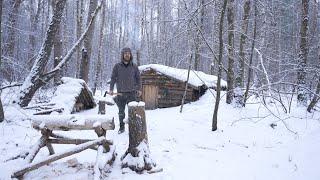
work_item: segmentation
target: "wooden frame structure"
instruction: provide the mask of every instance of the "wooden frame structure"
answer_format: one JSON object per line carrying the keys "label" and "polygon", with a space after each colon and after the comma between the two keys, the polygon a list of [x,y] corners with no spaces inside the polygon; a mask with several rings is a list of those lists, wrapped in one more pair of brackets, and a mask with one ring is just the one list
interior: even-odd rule
{"label": "wooden frame structure", "polygon": [[[38,141],[28,153],[25,159],[27,165],[19,169],[12,174],[11,178],[18,178],[22,177],[25,173],[33,170],[50,163],[63,158],[80,152],[90,148],[91,149],[97,150],[97,156],[95,165],[94,170],[94,179],[100,179],[103,167],[99,167],[99,163],[102,157],[102,153],[112,153],[112,156],[106,156],[112,158],[104,161],[111,165],[114,160],[116,155],[114,149],[110,147],[114,143],[111,141],[106,139],[106,130],[112,130],[115,128],[114,121],[113,117],[109,117],[105,115],[80,116],[78,115],[38,115],[32,117],[32,124],[33,128],[40,130],[42,135]],[[56,130],[62,130],[66,131],[73,130],[94,130],[98,137],[98,139],[75,139],[66,137],[53,132]],[[67,151],[60,153],[55,153],[54,149],[52,144],[73,144],[77,145],[77,146]],[[47,147],[50,155],[45,159],[38,162],[33,162],[34,158],[42,147]]]}

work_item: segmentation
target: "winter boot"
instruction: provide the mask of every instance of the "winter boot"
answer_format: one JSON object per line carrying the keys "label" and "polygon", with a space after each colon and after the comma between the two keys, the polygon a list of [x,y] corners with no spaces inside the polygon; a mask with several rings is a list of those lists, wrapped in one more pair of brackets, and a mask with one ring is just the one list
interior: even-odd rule
{"label": "winter boot", "polygon": [[120,126],[118,133],[119,134],[123,133],[125,131],[125,127],[124,123],[121,123]]}

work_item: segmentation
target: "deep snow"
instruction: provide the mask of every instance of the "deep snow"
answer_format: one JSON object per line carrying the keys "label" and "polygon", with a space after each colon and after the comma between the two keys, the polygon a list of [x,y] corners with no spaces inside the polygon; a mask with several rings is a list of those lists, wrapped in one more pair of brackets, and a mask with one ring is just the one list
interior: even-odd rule
{"label": "deep snow", "polygon": [[[176,180],[181,179],[211,179],[276,180],[288,179],[293,180],[303,179],[314,180],[320,179],[320,173],[318,169],[320,164],[320,112],[311,114],[306,112],[304,108],[293,106],[290,114],[284,114],[280,107],[270,103],[269,108],[278,118],[272,115],[263,105],[252,98],[252,103],[241,109],[225,104],[224,97],[219,108],[218,125],[218,131],[211,132],[212,115],[214,103],[213,95],[208,91],[199,101],[184,105],[183,113],[179,113],[180,107],[151,110],[146,111],[146,115],[150,150],[152,158],[163,171],[158,173],[150,174],[138,174],[127,169],[121,169],[120,157],[124,154],[128,146],[128,129],[126,125],[126,132],[118,135],[117,106],[107,106],[106,111],[116,118],[116,130],[107,132],[107,138],[113,140],[118,154],[115,162],[107,174],[107,179],[143,179],[147,180],[154,179]],[[5,114],[8,121],[0,124],[0,179],[10,179],[10,175],[14,169],[21,167],[23,163],[21,159],[4,162],[9,158],[27,150],[38,140],[41,134],[32,128],[28,116],[32,112],[23,110],[15,106],[5,106]],[[96,152],[92,150],[87,150],[74,156],[60,160],[26,174],[24,179],[93,179],[93,168],[96,158]],[[95,132],[86,131],[74,131],[72,132],[60,132],[65,135],[83,138],[96,138]],[[61,152],[73,146],[69,145],[54,145],[56,152]],[[43,148],[35,159],[35,162],[48,155],[47,149]],[[96,108],[79,113],[84,116],[98,113]],[[271,123],[277,124],[273,129],[270,125]]]}

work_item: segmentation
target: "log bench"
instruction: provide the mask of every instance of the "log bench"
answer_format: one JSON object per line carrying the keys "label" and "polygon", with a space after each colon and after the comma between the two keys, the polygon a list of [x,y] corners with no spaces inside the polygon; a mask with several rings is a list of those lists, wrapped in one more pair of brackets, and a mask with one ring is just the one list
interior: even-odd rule
{"label": "log bench", "polygon": [[[32,123],[32,127],[40,131],[42,135],[37,142],[28,153],[25,159],[27,165],[13,172],[11,178],[21,178],[26,173],[33,170],[50,163],[63,158],[80,152],[90,148],[91,149],[97,150],[97,156],[94,168],[94,179],[101,179],[101,172],[106,164],[101,167],[101,161],[106,162],[111,165],[115,158],[115,148],[112,147],[113,143],[112,141],[106,139],[106,130],[114,130],[115,126],[113,117],[105,115],[92,115],[88,116],[72,115],[39,115],[31,117]],[[97,139],[77,139],[71,138],[55,133],[56,130],[64,131],[77,130],[94,130],[98,137]],[[75,144],[77,146],[69,150],[59,153],[55,153],[52,144]],[[42,147],[47,147],[50,155],[46,158],[37,162],[33,162],[34,158]],[[104,156],[111,158],[102,160],[103,154],[111,152],[111,156]]]}

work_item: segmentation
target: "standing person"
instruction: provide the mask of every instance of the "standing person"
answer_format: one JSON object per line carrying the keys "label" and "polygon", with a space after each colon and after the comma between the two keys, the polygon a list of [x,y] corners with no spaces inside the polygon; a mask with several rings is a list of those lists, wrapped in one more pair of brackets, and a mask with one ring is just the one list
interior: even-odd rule
{"label": "standing person", "polygon": [[133,57],[130,48],[123,48],[121,52],[121,62],[117,63],[113,68],[112,72],[109,95],[113,95],[114,83],[117,87],[117,95],[115,101],[118,107],[119,111],[119,117],[120,127],[118,133],[123,133],[125,130],[125,125],[123,121],[125,117],[125,105],[132,101],[137,101],[141,94],[141,86],[140,73],[137,65],[132,62]]}

